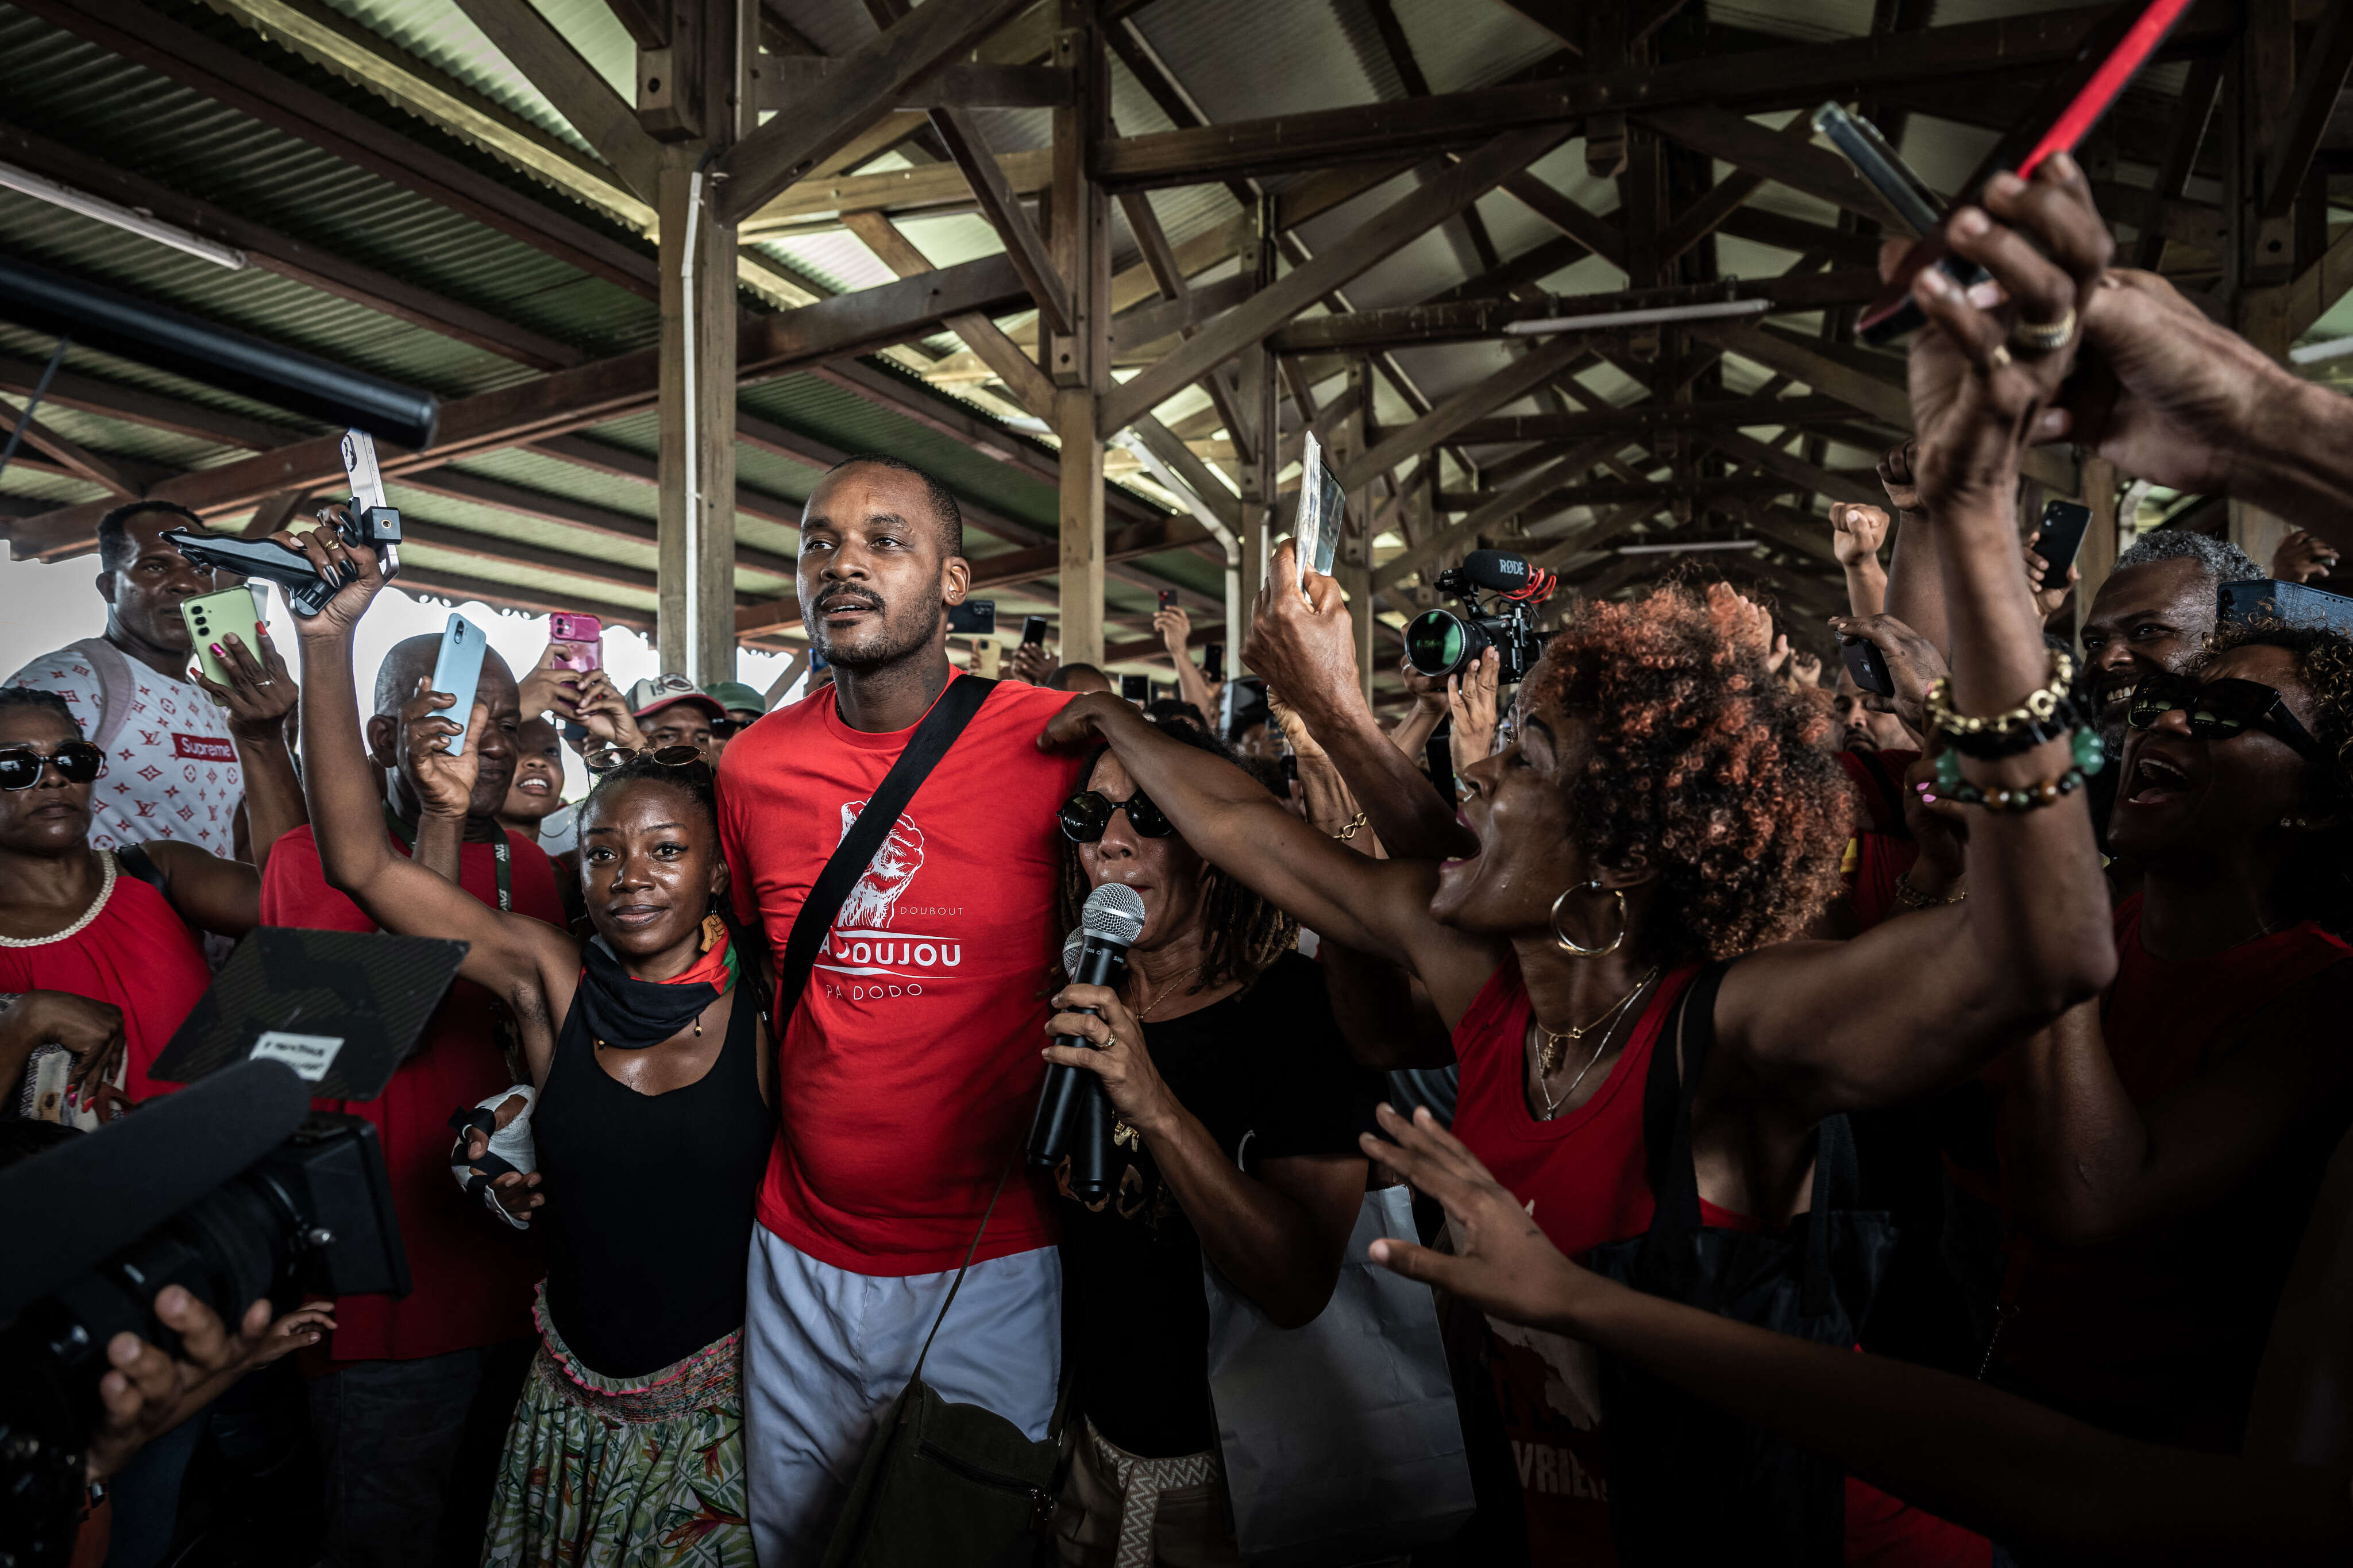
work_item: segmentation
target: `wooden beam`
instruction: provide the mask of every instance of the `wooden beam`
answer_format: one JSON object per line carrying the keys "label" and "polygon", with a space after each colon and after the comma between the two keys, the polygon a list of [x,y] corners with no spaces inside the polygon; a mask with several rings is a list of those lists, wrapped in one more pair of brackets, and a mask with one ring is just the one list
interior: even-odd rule
{"label": "wooden beam", "polygon": [[2263,151],[2260,216],[2264,218],[2284,217],[2296,198],[2353,67],[2353,6],[2345,0],[2330,0],[2321,16],[2297,78],[2295,91],[2271,145]]}
{"label": "wooden beam", "polygon": [[651,201],[655,188],[657,145],[639,124],[634,104],[615,89],[528,0],[457,0],[457,4],[516,69],[540,91],[640,199]]}
{"label": "wooden beam", "polygon": [[[2222,83],[2223,61],[2218,57],[2207,57],[2191,62],[2179,105],[2179,119],[2172,133],[2151,195],[2160,203],[2180,195],[2197,160]],[[2144,270],[2156,270],[2162,262],[2167,237],[2156,224],[2144,226],[2136,242],[2132,264]]]}
{"label": "wooden beam", "polygon": [[[1738,209],[1766,183],[1766,174],[1738,165],[1662,227],[1656,243],[1662,263],[1670,263],[1724,227]],[[1777,135],[1781,139],[1799,145],[1811,142],[1810,115],[1802,110],[1793,116]]]}
{"label": "wooden beam", "polygon": [[20,8],[206,97],[212,99],[581,269],[650,300],[659,292],[655,264],[646,252],[528,198],[512,186],[379,122],[356,109],[300,85],[219,42],[131,0],[25,0]]}
{"label": "wooden beam", "polygon": [[389,586],[411,594],[436,595],[458,601],[477,600],[497,608],[509,608],[541,614],[566,611],[595,612],[605,624],[623,626],[646,633],[653,629],[655,617],[649,611],[597,601],[588,596],[501,583],[427,568],[405,568]]}
{"label": "wooden beam", "polygon": [[[1051,108],[1070,102],[1071,88],[1068,74],[1048,66],[968,63],[951,66],[908,92],[896,109],[924,113],[941,108]],[[793,113],[805,95],[848,67],[846,59],[816,55],[763,55],[757,68],[761,109]]]}
{"label": "wooden beam", "polygon": [[[1117,139],[1100,150],[1099,174],[1113,189],[1200,183],[1381,158],[1427,155],[1432,149],[1480,142],[1504,132],[1537,126],[1572,125],[1589,114],[1616,109],[1634,113],[1701,103],[1739,108],[1745,112],[1811,105],[1825,98],[1985,73],[2013,73],[2063,64],[2110,7],[2096,5],[1883,36],[1725,53],[1666,63],[1428,98],[1271,117]],[[2188,26],[2177,32],[2175,44],[2185,47],[2202,36]]]}
{"label": "wooden beam", "polygon": [[[1839,154],[1714,106],[1697,104],[1635,115],[1636,121],[1693,150],[1791,189],[1823,199],[1841,209],[1905,234],[1910,229]],[[1802,111],[1796,120],[1810,123]]]}
{"label": "wooden beam", "polygon": [[72,188],[132,207],[239,249],[262,268],[496,354],[546,371],[584,363],[587,356],[575,348],[357,262],[332,247],[313,245],[111,165],[88,154],[13,126],[0,124],[0,162],[10,163]]}
{"label": "wooden beam", "polygon": [[[1002,257],[990,257],[912,279],[835,297],[798,310],[751,320],[739,328],[738,372],[748,380],[860,353],[935,329],[947,315],[1003,307],[1022,297],[1019,280]],[[506,388],[444,402],[438,445],[427,453],[383,452],[385,477],[571,431],[653,406],[659,380],[656,350],[645,348]],[[326,485],[342,476],[340,437],[327,436],[280,447],[241,460],[182,475],[148,489],[150,498],[175,500],[206,515],[233,511],[280,489]],[[9,532],[15,555],[69,553],[88,548],[102,505],[60,508],[15,523]]]}
{"label": "wooden beam", "polygon": [[1475,421],[1456,432],[1451,440],[1462,446],[1592,438],[1610,435],[1633,442],[1658,431],[1799,424],[1817,425],[1852,418],[1854,411],[1843,401],[1825,396],[1717,398],[1685,404],[1643,400],[1621,408],[1607,406],[1587,413],[1499,416]]}
{"label": "wooden beam", "polygon": [[[150,428],[227,446],[257,450],[282,445],[297,437],[295,430],[121,384],[60,367],[45,392],[42,401]],[[38,384],[43,368],[40,363],[0,355],[0,390],[28,395]]]}
{"label": "wooden beam", "polygon": [[1807,462],[1802,458],[1734,430],[1718,428],[1707,433],[1706,442],[1726,455],[1807,490],[1831,500],[1877,506],[1884,505],[1884,495],[1877,485],[1864,483]]}
{"label": "wooden beam", "polygon": [[984,216],[996,230],[1009,259],[1023,278],[1050,332],[1067,333],[1072,330],[1071,289],[1037,227],[1015,196],[967,110],[943,107],[931,112],[932,125],[957,167],[965,174]]}
{"label": "wooden beam", "polygon": [[718,162],[717,172],[724,177],[714,210],[721,222],[733,226],[745,219],[898,102],[910,89],[976,47],[993,28],[1024,7],[1027,0],[929,0],[843,59],[842,68],[802,100],[794,113],[779,115],[739,142]]}
{"label": "wooden beam", "polygon": [[1358,276],[1474,202],[1501,181],[1545,154],[1562,139],[1562,130],[1550,127],[1501,137],[1438,178],[1409,194],[1308,262],[1284,275],[1155,365],[1108,394],[1101,423],[1103,433],[1114,433],[1232,355],[1266,337],[1308,304]]}
{"label": "wooden beam", "polygon": [[1156,418],[1147,415],[1137,419],[1131,427],[1148,448],[1205,501],[1229,529],[1239,529],[1240,522],[1240,503],[1237,495],[1196,452]]}
{"label": "wooden beam", "polygon": [[1879,289],[1875,268],[1852,268],[1723,283],[1706,283],[1573,296],[1477,300],[1303,318],[1280,330],[1270,342],[1277,352],[1288,354],[1340,353],[1377,346],[1400,347],[1499,337],[1513,322],[1729,300],[1764,299],[1777,310],[1804,312],[1868,302]]}
{"label": "wooden beam", "polygon": [[[650,546],[658,543],[658,524],[654,519],[448,467],[404,474],[393,482],[400,488],[447,497],[556,524],[591,539]],[[792,556],[739,548],[737,563],[741,569],[792,580],[797,566]]]}
{"label": "wooden beam", "polygon": [[1625,250],[1622,234],[1607,217],[1595,214],[1531,174],[1522,173],[1503,181],[1501,188],[1590,253],[1624,270]]}
{"label": "wooden beam", "polygon": [[[954,163],[937,163],[886,172],[833,176],[799,182],[753,215],[739,227],[739,237],[748,242],[811,227],[815,222],[856,211],[874,211],[894,216],[969,209],[976,205],[976,196],[964,171]],[[994,160],[1007,187],[1016,196],[1034,195],[1051,183],[1050,150],[1007,153]]]}
{"label": "wooden beam", "polygon": [[[1052,385],[1039,366],[985,314],[971,312],[950,318],[944,322],[1011,392],[1015,401],[1037,418],[1050,418],[1052,404]],[[846,226],[902,279],[935,271],[934,264],[882,214],[868,212],[846,215]]]}
{"label": "wooden beam", "polygon": [[2250,325],[2265,313],[2278,316],[2279,342],[2292,345],[2353,289],[2353,226],[2348,226],[2331,242],[2320,257],[2289,283],[2253,293],[2246,305]]}
{"label": "wooden beam", "polygon": [[5,444],[8,434],[22,427],[24,445],[46,454],[73,476],[99,485],[121,500],[137,499],[141,489],[113,464],[55,432],[37,418],[0,403],[0,444]]}
{"label": "wooden beam", "polygon": [[1374,592],[1385,592],[1499,523],[1535,506],[1580,480],[1598,460],[1620,443],[1609,438],[1576,447],[1557,460],[1447,527],[1437,531],[1377,567],[1370,579]]}
{"label": "wooden beam", "polygon": [[1337,471],[1343,490],[1357,490],[1376,475],[1451,440],[1463,426],[1561,375],[1571,374],[1590,350],[1579,334],[1566,334],[1533,348],[1509,365],[1448,396],[1429,413],[1405,427],[1385,434],[1377,443]]}

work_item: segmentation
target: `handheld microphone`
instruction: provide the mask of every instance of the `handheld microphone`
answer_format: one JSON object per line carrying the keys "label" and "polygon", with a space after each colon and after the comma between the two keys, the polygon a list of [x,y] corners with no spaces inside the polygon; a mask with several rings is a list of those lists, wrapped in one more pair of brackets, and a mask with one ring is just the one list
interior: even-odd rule
{"label": "handheld microphone", "polygon": [[[1058,1065],[1049,1069],[1027,1145],[1027,1157],[1032,1167],[1051,1167],[1066,1154],[1071,1159],[1071,1187],[1076,1197],[1091,1202],[1108,1194],[1110,1113],[1099,1079],[1082,1069]],[[1064,944],[1064,967],[1074,984],[1111,986],[1124,966],[1126,951],[1143,932],[1143,900],[1131,887],[1114,883],[1096,888],[1083,905],[1081,928]]]}

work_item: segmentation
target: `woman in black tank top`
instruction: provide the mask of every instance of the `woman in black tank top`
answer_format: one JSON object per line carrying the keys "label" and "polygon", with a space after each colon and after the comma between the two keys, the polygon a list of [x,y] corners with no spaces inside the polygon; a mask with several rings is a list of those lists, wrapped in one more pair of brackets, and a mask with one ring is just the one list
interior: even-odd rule
{"label": "woman in black tank top", "polygon": [[[536,1314],[543,1341],[508,1435],[483,1563],[617,1568],[692,1539],[696,1563],[748,1568],[754,1561],[744,1492],[740,1338],[754,1199],[774,1135],[759,965],[718,916],[728,885],[712,810],[711,769],[702,761],[617,754],[580,809],[581,889],[596,934],[586,945],[554,926],[487,907],[429,868],[454,847],[478,775],[487,709],[476,702],[462,752],[448,754],[458,724],[435,712],[410,719],[404,739],[425,797],[415,860],[391,851],[360,733],[349,665],[349,630],[382,582],[373,567],[315,533],[303,542],[322,570],[347,557],[360,574],[305,632],[304,747],[314,826],[327,876],[385,931],[467,941],[461,977],[491,988],[512,1011],[536,1091],[537,1171],[485,1160],[487,1131],[476,1124],[465,1157],[502,1173],[473,1184],[510,1223],[543,1226],[551,1267]],[[488,1118],[501,1131],[533,1109],[521,1085]]]}

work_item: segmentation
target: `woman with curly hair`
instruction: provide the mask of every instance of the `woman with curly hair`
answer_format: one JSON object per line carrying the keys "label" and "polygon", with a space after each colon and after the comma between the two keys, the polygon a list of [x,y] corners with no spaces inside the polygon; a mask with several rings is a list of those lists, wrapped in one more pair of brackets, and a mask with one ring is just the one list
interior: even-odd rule
{"label": "woman with curly hair", "polygon": [[[1856,1222],[1835,1192],[1815,1215],[1814,1154],[1843,1148],[1841,1114],[1951,1086],[2106,983],[2115,967],[2105,895],[2066,728],[2048,722],[2056,671],[2015,558],[2014,489],[2019,444],[2066,373],[2065,346],[2004,343],[2011,321],[2066,321],[2105,256],[2104,233],[2081,236],[2063,268],[2014,241],[1991,248],[1974,229],[1954,243],[2003,279],[2010,304],[1980,311],[1930,268],[1917,289],[1936,328],[1915,341],[1912,402],[1955,647],[1948,701],[1956,726],[1978,720],[1957,793],[1989,805],[1971,824],[1969,898],[1837,942],[1789,941],[1831,892],[1847,831],[1848,793],[1827,749],[1827,715],[1767,675],[1766,636],[1729,590],[1665,587],[1630,604],[1589,605],[1553,644],[1522,690],[1514,743],[1469,771],[1458,858],[1370,860],[1331,843],[1259,798],[1240,774],[1149,730],[1121,704],[1083,698],[1059,712],[1040,744],[1069,744],[1094,732],[1203,857],[1333,940],[1409,967],[1451,1026],[1461,1075],[1458,1133],[1571,1257],[1658,1240],[1687,1298],[1730,1311],[1746,1303],[1736,1261],[1763,1255],[1781,1226],[1849,1254]],[[1655,1384],[1610,1404],[1609,1461],[1602,1468],[1588,1365],[1564,1342],[1523,1341],[1577,1410],[1572,1440],[1520,1455],[1539,1561],[1574,1561],[1609,1550],[1596,1536],[1615,1510],[1621,1557],[1691,1561],[1693,1542],[1729,1562],[1820,1562],[1844,1543],[1848,1560],[1986,1563],[1988,1543],[1903,1512],[1881,1495],[1793,1468],[1754,1429],[1721,1434]],[[1320,690],[1284,689],[1344,770],[1373,749],[1318,727],[1354,669],[1319,668]],[[1803,1268],[1809,1317],[1829,1293],[1811,1255]],[[1261,616],[1309,615],[1271,585]],[[1366,775],[1350,781],[1368,811],[1391,792]],[[1336,589],[1317,580],[1314,614],[1338,617]],[[1413,841],[1411,810],[1397,832],[1375,823],[1393,852]],[[1300,582],[1287,550],[1268,571],[1270,585]]]}
{"label": "woman with curly hair", "polygon": [[[1067,929],[1093,889],[1116,881],[1142,897],[1145,919],[1119,989],[1066,985],[1058,995],[1053,1017],[1046,1059],[1096,1072],[1118,1118],[1108,1196],[1082,1205],[1062,1183],[1062,1257],[1073,1423],[1071,1469],[1056,1522],[1063,1563],[1076,1568],[1126,1563],[1130,1534],[1141,1535],[1156,1562],[1236,1565],[1205,1361],[1209,1324],[1201,1280],[1203,1258],[1279,1327],[1313,1321],[1330,1298],[1366,1184],[1366,1163],[1356,1141],[1370,1122],[1378,1080],[1354,1067],[1332,1015],[1319,968],[1293,950],[1298,925],[1240,879],[1205,863],[1108,751],[1098,752],[1060,816],[1066,847],[1060,913]],[[1175,713],[1140,723],[1215,765],[1230,753],[1197,724]]]}
{"label": "woman with curly hair", "polygon": [[2130,697],[2109,845],[2144,868],[2140,890],[2116,908],[2116,979],[2098,998],[2071,1011],[1988,1074],[1999,1096],[2003,1159],[1998,1177],[1977,1190],[2008,1218],[1989,1375],[2029,1397],[2126,1436],[2215,1452],[2239,1452],[2273,1315],[2332,1154],[2353,1122],[2353,1053],[2344,1049],[2341,1024],[2353,999],[2353,948],[2339,937],[2353,911],[2353,641],[2327,627],[2271,622],[2226,626],[2189,674],[2147,673]]}

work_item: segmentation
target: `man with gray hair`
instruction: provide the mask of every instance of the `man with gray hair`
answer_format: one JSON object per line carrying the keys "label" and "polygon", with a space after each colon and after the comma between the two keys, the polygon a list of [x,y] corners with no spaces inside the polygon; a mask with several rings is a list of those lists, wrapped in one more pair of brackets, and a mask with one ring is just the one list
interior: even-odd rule
{"label": "man with gray hair", "polygon": [[2141,536],[2121,557],[2093,599],[2080,635],[2099,702],[2102,728],[2112,733],[2123,719],[2126,705],[2143,675],[2160,670],[2183,671],[2196,659],[2217,624],[2219,588],[2223,583],[2263,578],[2266,574],[2239,546],[2185,530],[2161,530]]}

